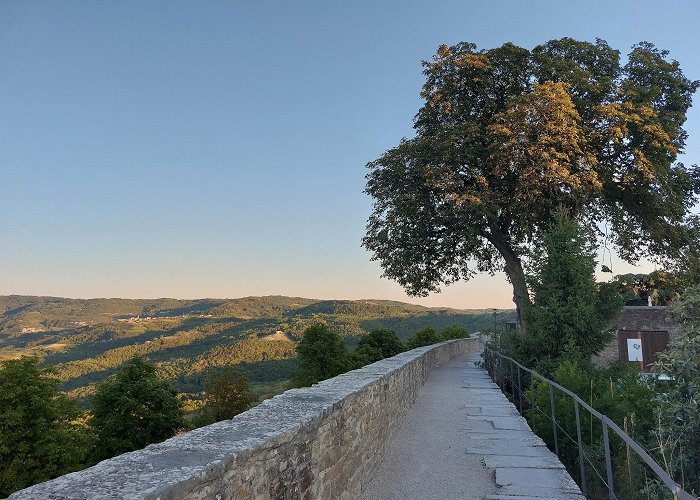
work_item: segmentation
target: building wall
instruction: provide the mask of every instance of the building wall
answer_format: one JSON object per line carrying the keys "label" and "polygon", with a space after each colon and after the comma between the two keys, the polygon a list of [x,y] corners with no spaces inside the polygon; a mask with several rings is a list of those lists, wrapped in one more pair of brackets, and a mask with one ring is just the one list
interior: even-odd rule
{"label": "building wall", "polygon": [[322,382],[312,387],[289,390],[232,419],[201,428],[154,445],[104,461],[88,469],[60,477],[15,493],[10,499],[77,499],[94,498],[149,499],[233,499],[237,500],[268,499],[352,499],[358,497],[374,470],[403,415],[414,401],[431,370],[462,352],[476,352],[479,348],[479,339],[464,339],[415,349]]}
{"label": "building wall", "polygon": [[618,334],[621,331],[633,332],[642,331],[669,332],[669,338],[672,342],[678,325],[671,313],[672,308],[664,306],[627,306],[622,309],[620,314],[611,324],[611,328],[614,332],[614,338],[605,348],[593,361],[600,366],[607,366],[619,359]]}

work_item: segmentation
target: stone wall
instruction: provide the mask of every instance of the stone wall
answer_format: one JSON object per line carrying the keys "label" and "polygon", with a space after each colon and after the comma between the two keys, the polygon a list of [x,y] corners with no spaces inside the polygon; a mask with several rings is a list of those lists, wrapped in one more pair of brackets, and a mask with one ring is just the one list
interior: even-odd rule
{"label": "stone wall", "polygon": [[85,499],[89,498],[154,499],[343,499],[357,498],[382,456],[387,443],[396,430],[401,417],[413,402],[431,370],[462,352],[474,352],[479,349],[478,338],[445,342],[413,350],[322,382],[312,387],[289,390],[232,419],[201,428],[154,445],[104,461],[88,469],[60,477],[15,493],[10,499]]}
{"label": "stone wall", "polygon": [[678,325],[671,315],[672,307],[660,306],[625,306],[616,319],[612,321],[610,327],[614,333],[614,338],[597,357],[594,358],[594,362],[602,366],[607,366],[611,363],[619,359],[617,331],[665,331],[669,332],[669,337],[672,342]]}

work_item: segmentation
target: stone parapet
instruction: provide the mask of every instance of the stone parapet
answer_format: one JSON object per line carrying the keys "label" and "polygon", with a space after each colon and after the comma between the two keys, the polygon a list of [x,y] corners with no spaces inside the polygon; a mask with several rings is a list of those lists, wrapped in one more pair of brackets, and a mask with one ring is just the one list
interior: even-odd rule
{"label": "stone parapet", "polygon": [[341,375],[307,388],[288,390],[235,417],[102,462],[92,467],[14,493],[10,499],[236,499],[350,499],[359,497],[363,487],[371,476],[401,418],[413,402],[431,370],[462,352],[478,352],[479,339],[464,339],[418,348]]}

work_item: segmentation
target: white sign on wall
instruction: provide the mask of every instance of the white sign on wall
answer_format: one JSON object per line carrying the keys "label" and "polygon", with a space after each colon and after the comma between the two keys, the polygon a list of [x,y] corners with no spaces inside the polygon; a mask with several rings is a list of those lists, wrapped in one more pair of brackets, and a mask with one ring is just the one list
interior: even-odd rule
{"label": "white sign on wall", "polygon": [[628,361],[643,361],[642,343],[641,339],[627,339],[628,357]]}

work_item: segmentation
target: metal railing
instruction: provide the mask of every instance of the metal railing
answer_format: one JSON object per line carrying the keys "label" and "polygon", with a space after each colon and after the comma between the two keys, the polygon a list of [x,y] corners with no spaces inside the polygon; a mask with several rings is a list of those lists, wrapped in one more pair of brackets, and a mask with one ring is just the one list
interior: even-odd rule
{"label": "metal railing", "polygon": [[[535,416],[538,412],[552,422],[552,440],[555,454],[560,455],[560,437],[565,437],[578,447],[579,481],[577,481],[584,495],[587,495],[586,461],[592,466],[592,462],[585,454],[581,423],[580,408],[583,408],[601,422],[605,462],[605,479],[599,474],[594,466],[593,470],[607,490],[609,499],[616,500],[615,487],[609,430],[613,431],[625,443],[629,462],[629,449],[633,450],[648,468],[652,470],[670,492],[676,500],[693,500],[697,498],[687,492],[637,443],[623,430],[606,416],[597,411],[571,391],[553,381],[546,378],[533,370],[523,366],[513,359],[498,352],[486,344],[484,348],[484,365],[493,381],[505,392],[506,382],[510,382],[511,394],[514,403],[522,415],[527,410],[523,405],[523,398],[525,394],[525,403],[529,406],[530,424],[534,432],[537,432]],[[574,439],[557,421],[554,391],[555,389],[569,396],[573,400],[576,425],[576,438]],[[547,387],[550,405],[549,416],[536,405],[536,380],[543,382]],[[523,388],[523,377],[530,380],[525,382],[527,387],[524,395]],[[520,376],[523,372],[530,375],[526,377]],[[530,394],[529,399],[527,393],[528,387]]]}

